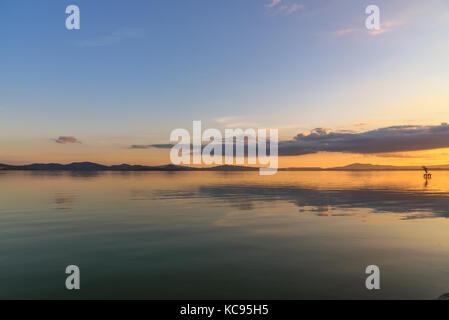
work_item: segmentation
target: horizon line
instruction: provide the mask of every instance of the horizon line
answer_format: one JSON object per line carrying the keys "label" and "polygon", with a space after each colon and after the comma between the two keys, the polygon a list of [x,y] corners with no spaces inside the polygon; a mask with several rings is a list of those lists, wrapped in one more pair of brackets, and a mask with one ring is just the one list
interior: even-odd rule
{"label": "horizon line", "polygon": [[[96,170],[109,171],[149,171],[153,170],[166,171],[174,170],[181,171],[186,171],[190,170],[199,171],[205,171],[217,169],[238,169],[241,171],[253,171],[264,167],[237,165],[227,165],[227,164],[197,167],[193,166],[168,164],[153,165],[130,164],[126,163],[109,165],[88,161],[81,162],[59,163],[55,162],[43,163],[35,163],[19,165],[0,163],[0,170],[5,171],[5,170],[54,171],[60,170],[67,171],[93,171],[97,166]],[[379,165],[367,163],[352,163],[344,166],[328,167],[282,167],[277,169],[283,171],[360,171],[421,171],[423,166],[417,165],[400,166],[390,165]],[[440,164],[426,167],[432,170],[449,170],[449,164]],[[72,167],[77,164],[77,167]],[[87,167],[89,164],[92,167]],[[84,164],[86,167],[82,167]]]}

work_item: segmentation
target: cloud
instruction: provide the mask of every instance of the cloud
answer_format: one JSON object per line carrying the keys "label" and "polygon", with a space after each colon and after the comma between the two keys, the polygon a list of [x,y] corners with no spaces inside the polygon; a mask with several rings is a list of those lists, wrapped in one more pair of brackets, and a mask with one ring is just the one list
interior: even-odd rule
{"label": "cloud", "polygon": [[143,29],[137,28],[125,28],[118,30],[109,35],[104,36],[94,39],[85,40],[78,42],[78,46],[83,47],[97,47],[110,46],[120,42],[126,39],[136,39],[144,37],[144,33]]}
{"label": "cloud", "polygon": [[[276,6],[276,10],[275,14],[277,14],[282,13],[286,15],[290,15],[295,12],[304,9],[304,5],[296,3],[288,2],[282,2],[283,0],[272,0],[272,2],[264,6],[274,9]],[[283,5],[281,5],[281,1]]]}
{"label": "cloud", "polygon": [[286,13],[284,14],[289,15],[297,11],[302,10],[304,9],[304,5],[300,4],[294,4],[290,5],[286,10]]}
{"label": "cloud", "polygon": [[243,117],[223,117],[215,119],[216,122],[222,125],[226,128],[232,129],[241,128],[252,128],[257,127],[259,126],[255,123],[249,122]]}
{"label": "cloud", "polygon": [[364,27],[352,28],[347,28],[339,29],[334,32],[335,35],[340,37],[355,33],[360,34],[367,32],[371,35],[375,36],[378,35],[388,32],[399,26],[403,25],[405,23],[402,21],[396,20],[392,20],[390,21],[382,22],[379,30],[368,30]]}
{"label": "cloud", "polygon": [[279,2],[280,4],[282,0],[271,0],[273,1],[265,6],[268,7],[273,7],[279,4]]}
{"label": "cloud", "polygon": [[309,134],[300,133],[291,140],[279,142],[279,155],[301,155],[312,154],[320,152],[336,152],[366,154],[372,154],[402,152],[413,151],[428,150],[449,147],[449,126],[446,122],[436,126],[393,126],[359,133],[341,132],[337,132],[324,128],[319,128],[315,129]]}
{"label": "cloud", "polygon": [[53,140],[57,143],[60,144],[66,144],[81,143],[81,141],[77,140],[78,139],[72,136],[61,136],[58,138]]}
{"label": "cloud", "polygon": [[420,154],[404,153],[394,153],[380,154],[376,154],[377,157],[386,158],[408,159],[433,159],[441,157],[447,157],[449,154],[444,152],[440,153],[432,153],[434,152],[427,154],[418,153]]}
{"label": "cloud", "polygon": [[[290,140],[284,140],[279,142],[279,156],[286,156],[304,155],[322,152],[333,152],[367,154],[374,154],[384,157],[394,157],[393,153],[449,148],[449,126],[446,122],[440,125],[434,126],[404,125],[405,126],[394,126],[362,132],[347,130],[333,130],[325,128],[317,128],[308,133],[301,133]],[[148,149],[152,148],[161,149],[171,149],[175,144],[161,144],[135,145],[130,146],[131,149]],[[395,157],[412,157],[415,155],[403,155],[397,154]],[[269,141],[267,141],[267,149],[269,152]],[[223,145],[228,142],[222,140]],[[72,137],[59,137],[62,138],[74,138]],[[248,141],[244,140],[245,146]]]}
{"label": "cloud", "polygon": [[151,144],[149,145],[132,145],[131,144],[130,149],[148,149],[152,148],[163,149],[169,149],[173,147],[175,145],[171,144]]}
{"label": "cloud", "polygon": [[218,123],[225,124],[233,121],[238,118],[236,117],[221,117],[214,120]]}
{"label": "cloud", "polygon": [[385,33],[390,31],[394,28],[403,24],[403,22],[399,21],[387,21],[382,23],[381,22],[380,30],[374,30],[370,31],[370,34],[374,36]]}
{"label": "cloud", "polygon": [[340,29],[334,32],[338,36],[343,36],[357,31],[360,29],[352,28],[347,28],[343,29]]}

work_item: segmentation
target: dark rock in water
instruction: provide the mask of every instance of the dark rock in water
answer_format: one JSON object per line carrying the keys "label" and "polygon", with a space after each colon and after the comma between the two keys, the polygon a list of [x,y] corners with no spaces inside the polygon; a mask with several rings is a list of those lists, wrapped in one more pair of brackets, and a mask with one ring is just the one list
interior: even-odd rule
{"label": "dark rock in water", "polygon": [[449,293],[446,293],[442,295],[437,299],[440,300],[449,300]]}

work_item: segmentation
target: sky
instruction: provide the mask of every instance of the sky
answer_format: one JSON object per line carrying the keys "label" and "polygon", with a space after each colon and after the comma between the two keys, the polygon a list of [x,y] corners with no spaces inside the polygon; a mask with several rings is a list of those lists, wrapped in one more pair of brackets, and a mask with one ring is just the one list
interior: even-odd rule
{"label": "sky", "polygon": [[[169,150],[161,148],[134,148],[130,146],[168,143],[171,130],[178,128],[191,129],[193,120],[201,120],[204,128],[277,128],[282,141],[280,146],[289,146],[280,159],[280,166],[339,166],[355,162],[404,165],[449,164],[449,141],[444,123],[449,122],[449,1],[443,0],[361,0],[131,0],[127,1],[83,0],[2,0],[0,7],[0,163],[17,164],[48,162],[92,161],[107,164],[129,163],[153,165],[169,163]],[[373,32],[365,28],[365,7],[375,3],[380,9],[381,31]],[[68,31],[65,26],[66,7],[72,4],[79,6],[81,14],[81,29]],[[367,141],[370,151],[357,147]],[[391,136],[397,143],[385,148]]]}

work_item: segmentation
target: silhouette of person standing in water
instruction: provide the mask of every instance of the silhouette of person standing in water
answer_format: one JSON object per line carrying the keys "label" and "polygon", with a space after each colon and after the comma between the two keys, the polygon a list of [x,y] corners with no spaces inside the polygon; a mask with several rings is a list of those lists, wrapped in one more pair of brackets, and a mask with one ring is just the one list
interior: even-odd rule
{"label": "silhouette of person standing in water", "polygon": [[430,173],[429,172],[427,167],[425,166],[422,167],[425,172],[424,177],[426,180],[430,179],[432,178],[432,174]]}

